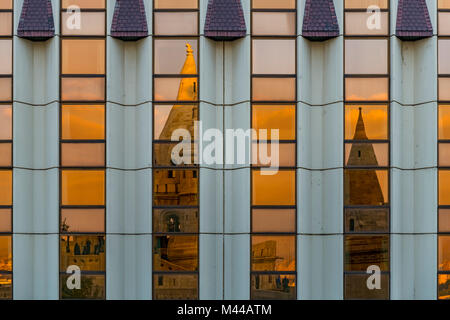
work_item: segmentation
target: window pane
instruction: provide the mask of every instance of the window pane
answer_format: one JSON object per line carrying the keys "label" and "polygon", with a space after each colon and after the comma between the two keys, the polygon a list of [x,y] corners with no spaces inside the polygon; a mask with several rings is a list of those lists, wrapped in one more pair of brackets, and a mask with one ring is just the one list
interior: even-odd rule
{"label": "window pane", "polygon": [[296,101],[296,78],[256,78],[256,77],[252,79],[252,100],[257,101]]}
{"label": "window pane", "polygon": [[12,100],[12,79],[10,78],[0,78],[0,101],[8,101]]}
{"label": "window pane", "polygon": [[383,101],[388,100],[388,78],[345,78],[345,99],[348,101]]}
{"label": "window pane", "polygon": [[450,40],[447,40],[442,39],[438,40],[438,55],[439,59],[438,64],[438,73],[441,74],[450,74]]}
{"label": "window pane", "polygon": [[[266,167],[270,166],[281,167],[296,167],[296,143],[266,143],[260,142],[258,143],[253,143],[252,154],[252,164],[256,166],[262,166]],[[272,148],[276,149],[278,153],[278,164],[274,162],[276,161],[275,156],[272,160]],[[263,155],[261,158],[261,154]]]}
{"label": "window pane", "polygon": [[62,42],[62,74],[105,74],[105,40],[99,39],[64,39]]}
{"label": "window pane", "polygon": [[198,236],[192,235],[184,236],[186,235],[166,235],[162,236],[153,236],[153,271],[198,271]]}
{"label": "window pane", "polygon": [[62,178],[61,181],[62,205],[104,205],[105,173],[103,170],[62,170],[61,174]]}
{"label": "window pane", "polygon": [[[12,33],[12,13],[10,12],[0,12],[0,35],[3,36],[10,36]],[[3,60],[2,63],[4,63]]]}
{"label": "window pane", "polygon": [[438,238],[439,245],[438,243],[439,248],[438,261],[438,270],[441,271],[450,271],[450,235],[445,235],[447,236],[439,236]]}
{"label": "window pane", "polygon": [[252,232],[295,232],[296,220],[296,213],[295,209],[252,209]]}
{"label": "window pane", "polygon": [[12,0],[0,0],[0,9],[12,9]]}
{"label": "window pane", "polygon": [[262,40],[253,40],[253,74],[296,74],[296,53],[295,40],[269,40],[266,39]]}
{"label": "window pane", "polygon": [[296,271],[296,253],[295,236],[252,236],[252,271]]}
{"label": "window pane", "polygon": [[389,232],[389,210],[384,208],[376,209],[368,209],[357,208],[353,209],[345,209],[345,232]]}
{"label": "window pane", "polygon": [[198,12],[154,12],[154,19],[155,35],[194,35],[198,34]]}
{"label": "window pane", "polygon": [[440,143],[439,146],[439,166],[450,166],[450,144],[448,143]]}
{"label": "window pane", "polygon": [[[198,53],[198,41],[193,39],[173,40],[161,39],[155,39],[154,43],[155,49],[154,65],[155,67],[155,74],[197,74],[197,67],[196,69]],[[187,55],[186,47],[188,43],[192,47],[194,60],[190,59],[191,55]]]}
{"label": "window pane", "polygon": [[389,143],[345,143],[345,165],[350,167],[351,166],[388,166],[389,160]]}
{"label": "window pane", "polygon": [[[0,209],[0,232],[12,232],[12,226],[11,209]],[[0,291],[0,296],[1,294],[1,289]]]}
{"label": "window pane", "polygon": [[438,298],[441,299],[450,299],[450,274],[439,274],[438,277]]}
{"label": "window pane", "polygon": [[289,105],[252,105],[252,126],[256,131],[257,137],[253,137],[253,139],[262,139],[266,140],[266,138],[262,137],[260,130],[267,130],[267,139],[271,139],[271,130],[279,130],[279,140],[294,140],[296,136],[295,128],[296,118],[295,106]]}
{"label": "window pane", "polygon": [[367,9],[369,6],[374,5],[379,7],[382,9],[387,9],[388,7],[388,0],[345,0],[345,9]]}
{"label": "window pane", "polygon": [[12,274],[0,274],[0,299],[11,300],[13,299],[12,292]]}
{"label": "window pane", "polygon": [[154,3],[155,9],[197,9],[198,7],[198,0],[185,0],[181,1],[177,0],[155,0]]}
{"label": "window pane", "polygon": [[381,274],[381,288],[376,290],[369,290],[367,286],[367,279],[371,276],[368,274],[345,274],[345,295],[344,299],[361,299],[366,300],[373,299],[380,300],[385,299],[389,299],[389,274]]}
{"label": "window pane", "polygon": [[11,236],[0,236],[0,271],[12,271],[12,253],[11,240]]}
{"label": "window pane", "polygon": [[[178,146],[178,141],[174,143],[153,143],[153,160],[154,166],[191,166],[196,165],[196,157],[197,149],[195,144],[183,144],[183,150],[178,149],[174,150],[174,147]],[[187,161],[180,164],[176,164],[172,159],[172,152],[177,153],[179,157],[187,158]]]}
{"label": "window pane", "polygon": [[177,209],[172,208],[168,209],[153,209],[153,232],[173,232],[194,233],[198,233],[198,220],[199,222],[198,210],[197,208],[187,209]]}
{"label": "window pane", "polygon": [[253,9],[295,9],[296,7],[296,1],[294,0],[253,0]]}
{"label": "window pane", "polygon": [[438,15],[439,15],[438,19],[439,23],[438,29],[439,35],[450,35],[450,13],[448,12],[439,12]]}
{"label": "window pane", "polygon": [[368,19],[374,15],[371,11],[370,13],[364,12],[345,12],[345,35],[388,35],[389,23],[388,17],[389,17],[388,12],[380,12],[380,28],[374,28],[370,29],[371,24],[368,24]]}
{"label": "window pane", "polygon": [[367,39],[362,40],[360,39],[347,39],[345,42],[345,74],[388,74],[388,41],[384,39],[379,40]]}
{"label": "window pane", "polygon": [[194,300],[198,299],[198,275],[194,274],[153,274],[153,300]]}
{"label": "window pane", "polygon": [[154,140],[171,140],[172,133],[177,129],[185,129],[189,131],[193,141],[194,139],[194,121],[198,120],[198,105],[154,105]]}
{"label": "window pane", "polygon": [[369,140],[380,139],[388,139],[388,110],[387,106],[367,105],[345,105],[345,140],[352,140],[359,137],[361,133],[360,132],[356,132],[358,120],[363,121],[364,124],[365,134]]}
{"label": "window pane", "polygon": [[295,275],[291,274],[256,274],[251,274],[251,300],[295,300],[297,288],[296,287],[296,280]]}
{"label": "window pane", "polygon": [[82,271],[105,271],[105,235],[65,235],[60,237],[60,271],[64,273],[69,265],[77,265]]}
{"label": "window pane", "polygon": [[8,39],[4,39],[6,40],[0,40],[0,74],[3,75],[8,75],[12,74],[12,40]]}
{"label": "window pane", "polygon": [[296,31],[296,12],[252,12],[253,19],[252,34],[255,35],[295,35]]}
{"label": "window pane", "polygon": [[105,99],[105,78],[67,78],[65,77],[61,79],[61,90],[62,100],[67,101],[100,101]]}
{"label": "window pane", "polygon": [[198,100],[198,78],[154,78],[154,96],[155,100],[160,101],[194,101]]}
{"label": "window pane", "polygon": [[450,209],[439,209],[439,232],[450,232]]}
{"label": "window pane", "polygon": [[373,206],[384,205],[388,203],[389,189],[389,175],[387,170],[376,170],[354,169],[346,169],[344,172],[344,187],[345,205],[371,205]]}
{"label": "window pane", "polygon": [[438,109],[439,117],[439,131],[438,138],[441,139],[450,139],[450,105],[440,105]]}
{"label": "window pane", "polygon": [[[80,12],[80,19],[81,23],[79,28],[81,29],[69,28],[67,24],[68,20],[74,15],[70,12],[62,12],[62,18],[63,20],[61,24],[62,30],[63,35],[105,35],[105,12]],[[69,27],[70,25],[70,19],[69,21]]]}
{"label": "window pane", "polygon": [[67,281],[70,274],[60,274],[60,295],[61,299],[96,299],[101,300],[105,299],[105,276],[103,275],[81,274],[81,290],[76,290],[67,288]]}
{"label": "window pane", "polygon": [[105,209],[61,209],[61,232],[98,232],[102,233],[105,232]]}
{"label": "window pane", "polygon": [[[252,170],[252,205],[295,205],[295,191],[296,181],[295,170],[282,170],[277,172],[271,175],[262,175],[260,170]],[[266,170],[265,173],[269,173]]]}
{"label": "window pane", "polygon": [[198,170],[154,170],[153,185],[153,203],[155,206],[162,205],[198,205]]}
{"label": "window pane", "polygon": [[12,106],[10,105],[0,105],[0,140],[11,140],[12,138]]}
{"label": "window pane", "polygon": [[7,167],[11,166],[12,154],[12,144],[10,143],[0,143],[0,167]]}
{"label": "window pane", "polygon": [[344,237],[345,255],[345,271],[366,271],[369,266],[374,265],[380,267],[381,271],[389,271],[389,235],[353,235]]}
{"label": "window pane", "polygon": [[62,139],[76,139],[80,140],[91,139],[105,139],[105,107],[102,105],[62,105]]}
{"label": "window pane", "polygon": [[63,0],[62,4],[62,8],[67,8],[72,5],[75,5],[83,9],[101,9],[105,8],[105,0]]}
{"label": "window pane", "polygon": [[12,205],[12,171],[10,170],[0,170],[0,205],[3,205],[8,206]]}
{"label": "window pane", "polygon": [[450,9],[450,0],[438,0],[438,8],[441,9]]}
{"label": "window pane", "polygon": [[439,205],[450,205],[450,171],[448,170],[438,170],[439,174],[438,178],[439,184]]}
{"label": "window pane", "polygon": [[98,167],[105,166],[105,143],[61,143],[61,166],[73,167],[77,166],[82,167]]}
{"label": "window pane", "polygon": [[438,96],[440,101],[450,101],[450,78],[439,78],[438,80],[439,94]]}

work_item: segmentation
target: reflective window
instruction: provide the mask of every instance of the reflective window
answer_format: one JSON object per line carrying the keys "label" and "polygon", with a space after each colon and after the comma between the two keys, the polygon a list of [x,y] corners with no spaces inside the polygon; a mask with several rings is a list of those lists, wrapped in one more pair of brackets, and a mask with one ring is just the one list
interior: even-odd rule
{"label": "reflective window", "polygon": [[156,206],[171,205],[198,205],[198,170],[161,170],[153,170],[153,203]]}
{"label": "reflective window", "polygon": [[155,35],[196,35],[198,28],[198,12],[154,12],[154,19]]}
{"label": "reflective window", "polygon": [[439,92],[438,99],[442,101],[450,101],[450,78],[439,78],[438,81]]}
{"label": "reflective window", "polygon": [[0,67],[0,75],[8,75],[12,74],[12,40],[8,39],[0,39],[0,62],[1,60]]}
{"label": "reflective window", "polygon": [[385,208],[354,208],[350,209],[345,209],[345,232],[389,232],[389,210]]}
{"label": "reflective window", "polygon": [[63,12],[62,15],[62,23],[61,23],[63,35],[97,35],[101,36],[105,35],[105,12],[80,12],[80,28],[69,28],[70,24],[71,18],[73,18],[73,13],[69,11],[70,12]]}
{"label": "reflective window", "polygon": [[345,42],[345,74],[386,74],[388,71],[388,39],[379,39],[375,40],[371,39],[347,39]]}
{"label": "reflective window", "polygon": [[253,74],[296,74],[296,41],[291,39],[252,39],[253,47]]}
{"label": "reflective window", "polygon": [[198,208],[185,209],[169,208],[164,209],[153,209],[153,228],[154,232],[161,233],[198,233]]}
{"label": "reflective window", "polygon": [[104,232],[105,230],[104,224],[105,224],[105,209],[70,209],[66,208],[61,210],[61,232],[66,232],[79,233],[86,232],[84,233],[97,232]]}
{"label": "reflective window", "polygon": [[387,106],[379,105],[345,105],[345,140],[356,139],[358,137],[357,132],[357,125],[360,118],[360,111],[361,113],[361,117],[364,123],[365,135],[369,140],[388,139],[388,110]]}
{"label": "reflective window", "polygon": [[198,100],[198,78],[190,77],[192,78],[154,78],[154,96],[156,101],[194,101]]}
{"label": "reflective window", "polygon": [[449,299],[450,297],[450,274],[438,274],[438,298],[441,299]]}
{"label": "reflective window", "polygon": [[439,170],[438,176],[439,186],[439,205],[450,205],[450,171],[448,170]]}
{"label": "reflective window", "polygon": [[12,100],[12,79],[10,78],[0,78],[0,101],[8,101]]}
{"label": "reflective window", "polygon": [[61,80],[61,95],[63,101],[100,101],[105,99],[105,78],[77,78],[63,77]]}
{"label": "reflective window", "polygon": [[[198,41],[194,39],[172,40],[174,39],[155,39],[154,44],[155,48],[154,65],[155,69],[154,74],[197,74],[196,65],[198,65]],[[192,63],[192,69],[187,69],[184,67],[190,63],[187,59],[190,59],[191,56],[194,60]],[[188,44],[192,50],[192,55],[186,56],[186,50]]]}
{"label": "reflective window", "polygon": [[441,9],[450,9],[450,0],[438,0],[438,8]]}
{"label": "reflective window", "polygon": [[62,115],[62,139],[86,140],[87,139],[105,139],[105,107],[102,105],[63,105],[61,111]]}
{"label": "reflective window", "polygon": [[252,236],[252,271],[296,271],[296,251],[295,236]]}
{"label": "reflective window", "polygon": [[105,172],[102,170],[61,170],[61,183],[62,205],[75,205],[80,206],[105,205]]}
{"label": "reflective window", "polygon": [[388,170],[376,170],[354,169],[344,169],[344,201],[345,205],[365,205],[378,206],[388,204],[389,200],[389,185]]}
{"label": "reflective window", "polygon": [[365,166],[384,167],[388,166],[389,162],[389,143],[369,143],[345,143],[345,165],[350,167],[353,166]]}
{"label": "reflective window", "polygon": [[275,163],[276,155],[272,153],[272,149],[276,152],[278,152],[278,166],[283,167],[296,167],[296,143],[277,143],[273,142],[269,143],[262,142],[252,143],[252,164],[255,166],[267,167],[270,166],[277,166],[277,163]]}
{"label": "reflective window", "polygon": [[105,40],[101,39],[64,39],[62,42],[62,73],[67,74],[105,74]]}
{"label": "reflective window", "polygon": [[450,140],[450,105],[439,105],[438,111],[439,117],[439,128],[438,139],[443,140]]}
{"label": "reflective window", "polygon": [[348,101],[388,101],[388,78],[345,78],[345,99]]}
{"label": "reflective window", "polygon": [[368,21],[369,17],[373,16],[373,12],[345,12],[345,33],[348,35],[388,35],[389,25],[389,16],[388,12],[380,12],[380,26],[374,27],[369,28]]}
{"label": "reflective window", "polygon": [[450,235],[442,235],[438,237],[438,239],[439,244],[438,245],[439,249],[438,260],[438,270],[441,271],[450,271]]}
{"label": "reflective window", "polygon": [[450,12],[439,12],[438,15],[438,23],[439,21],[438,29],[439,35],[446,36],[450,35]]}
{"label": "reflective window", "polygon": [[198,299],[198,274],[153,274],[153,295],[154,299],[161,300],[193,300]]}
{"label": "reflective window", "polygon": [[0,170],[0,205],[3,206],[8,206],[12,205],[12,171],[10,170]]}
{"label": "reflective window", "polygon": [[11,36],[12,32],[12,12],[0,12],[0,36]]}
{"label": "reflective window", "polygon": [[296,276],[292,274],[285,274],[281,273],[273,274],[256,273],[251,275],[251,293],[250,295],[252,300],[295,300],[297,287],[296,286]]}
{"label": "reflective window", "polygon": [[177,0],[154,0],[154,8],[157,9],[197,9],[198,7],[198,0],[185,0],[181,1]]}
{"label": "reflective window", "polygon": [[10,167],[12,164],[12,143],[8,143],[0,142],[0,167]]}
{"label": "reflective window", "polygon": [[380,289],[374,290],[368,289],[367,283],[368,275],[364,274],[345,274],[344,284],[345,296],[348,299],[373,300],[389,299],[389,274],[381,274]]}
{"label": "reflective window", "polygon": [[0,0],[0,9],[12,9],[12,0]]}
{"label": "reflective window", "polygon": [[12,106],[10,105],[0,105],[0,140],[11,140],[12,138]]}
{"label": "reflective window", "polygon": [[370,7],[371,6],[376,6],[382,9],[387,9],[388,7],[388,0],[345,0],[345,8],[348,9],[366,9]]}
{"label": "reflective window", "polygon": [[294,0],[253,0],[252,5],[254,10],[255,9],[295,9],[296,7],[296,1]]}
{"label": "reflective window", "polygon": [[69,274],[62,273],[60,276],[60,299],[72,299],[77,300],[82,299],[103,300],[106,298],[105,287],[105,274],[82,274],[81,281],[81,290],[75,290],[67,288],[66,284],[69,276]]}
{"label": "reflective window", "polygon": [[255,101],[296,101],[296,78],[266,78],[254,77],[252,80],[252,99]]}
{"label": "reflective window", "polygon": [[65,9],[73,5],[75,5],[83,9],[104,9],[105,7],[105,0],[62,0],[62,8]]}
{"label": "reflective window", "polygon": [[295,232],[296,217],[296,213],[295,209],[252,209],[252,232]]}
{"label": "reflective window", "polygon": [[252,192],[252,205],[295,205],[296,192],[295,181],[295,170],[281,170],[277,172],[264,172],[269,174],[265,175],[259,170],[252,170],[252,181],[253,185]]}
{"label": "reflective window", "polygon": [[450,232],[450,209],[440,209],[439,212],[439,232]]}
{"label": "reflective window", "polygon": [[99,167],[104,166],[105,162],[105,143],[61,143],[61,166],[70,167]]}
{"label": "reflective window", "polygon": [[441,39],[439,40],[438,41],[438,73],[441,74],[450,74],[450,40],[447,40]]}
{"label": "reflective window", "polygon": [[3,271],[12,271],[12,245],[11,236],[0,236],[0,272]]}
{"label": "reflective window", "polygon": [[390,247],[388,235],[346,235],[344,240],[345,252],[345,271],[359,271],[366,272],[368,267],[372,265],[375,265],[379,267],[381,271],[389,271],[389,249]]}
{"label": "reflective window", "polygon": [[252,31],[253,35],[296,35],[296,12],[252,12],[252,24],[253,22]]}
{"label": "reflective window", "polygon": [[106,253],[105,246],[105,235],[65,235],[60,237],[60,271],[65,273],[68,266],[75,265],[79,267],[82,272],[87,271],[105,271],[105,257]]}
{"label": "reflective window", "polygon": [[198,236],[194,235],[162,235],[162,236],[153,236],[153,271],[197,271],[198,267]]}
{"label": "reflective window", "polygon": [[[253,139],[260,139],[264,140],[268,139],[272,139],[272,130],[279,130],[279,140],[295,140],[296,134],[295,106],[289,105],[253,105],[252,110],[252,126],[257,136]],[[267,130],[267,138],[262,136],[260,130]]]}
{"label": "reflective window", "polygon": [[12,230],[12,220],[11,209],[0,209],[0,232],[11,232]]}

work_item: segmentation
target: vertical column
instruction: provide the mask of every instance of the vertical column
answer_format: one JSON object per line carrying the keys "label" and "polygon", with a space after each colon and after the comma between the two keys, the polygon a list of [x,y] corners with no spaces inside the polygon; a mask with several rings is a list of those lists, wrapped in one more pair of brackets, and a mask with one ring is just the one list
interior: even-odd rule
{"label": "vertical column", "polygon": [[438,299],[450,299],[450,1],[442,1],[440,0],[438,4],[438,103],[438,168],[438,201],[439,205],[438,210],[438,244],[437,295]]}
{"label": "vertical column", "polygon": [[[345,116],[344,125],[344,235],[344,299],[389,299],[390,259],[389,168],[390,164],[389,145],[389,8],[388,1],[355,1],[347,0],[345,4],[344,85]],[[381,272],[381,288],[367,288],[368,270]],[[380,25],[369,29],[367,21],[373,11],[368,9],[368,5],[378,5]]]}
{"label": "vertical column", "polygon": [[13,7],[12,0],[0,1],[0,262],[0,299],[12,299],[12,282],[13,276],[12,271],[12,218],[13,210],[12,203],[13,199],[12,194],[13,185],[12,172],[12,154],[13,136],[12,132],[13,112],[12,104],[13,96],[12,80],[13,74],[13,34],[12,30],[13,24]]}
{"label": "vertical column", "polygon": [[[106,69],[105,13],[106,5],[104,0],[77,1],[73,0],[62,0],[61,11],[61,60],[60,99],[61,103],[60,114],[60,256],[60,299],[105,299],[105,223],[106,219],[105,198],[105,148],[106,144],[105,133],[105,99],[106,83],[105,79]],[[74,287],[75,283],[66,272],[68,268],[72,273],[76,270],[81,271],[81,288]]]}
{"label": "vertical column", "polygon": [[[251,109],[252,149],[251,192],[251,299],[296,299],[296,251],[297,214],[296,189],[296,103],[297,99],[296,88],[296,30],[296,1],[263,1],[253,0],[252,5],[252,80]],[[274,162],[275,153],[279,154],[279,163]],[[266,155],[272,156],[271,162],[266,160]],[[274,168],[268,170],[269,166]]]}
{"label": "vertical column", "polygon": [[[153,15],[154,30],[153,45],[153,211],[152,227],[153,231],[153,299],[198,299],[199,293],[199,234],[199,172],[195,154],[198,149],[198,142],[194,128],[198,120],[199,86],[198,76],[199,46],[199,5],[198,0],[181,1],[163,0],[154,0]],[[174,133],[180,138],[184,138],[183,149],[180,153],[179,143],[171,141]],[[175,159],[174,155],[182,158],[180,162]],[[184,131],[180,134],[176,133],[177,128]]]}

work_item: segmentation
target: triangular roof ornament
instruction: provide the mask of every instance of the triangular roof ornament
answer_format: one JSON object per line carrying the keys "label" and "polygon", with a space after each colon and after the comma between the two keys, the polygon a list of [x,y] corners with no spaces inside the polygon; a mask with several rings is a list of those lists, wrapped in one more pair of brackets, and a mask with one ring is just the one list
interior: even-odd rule
{"label": "triangular roof ornament", "polygon": [[55,33],[54,21],[53,17],[51,0],[24,0],[23,4],[17,32],[19,37],[35,41],[44,41],[54,37]]}
{"label": "triangular roof ornament", "polygon": [[217,41],[231,41],[240,38],[245,37],[247,31],[242,7],[241,0],[209,0],[205,23],[204,31],[205,37],[207,37]]}
{"label": "triangular roof ornament", "polygon": [[111,27],[111,36],[126,41],[134,41],[148,36],[148,27],[145,8],[143,0],[117,0],[115,6],[112,24]]}
{"label": "triangular roof ornament", "polygon": [[302,34],[303,37],[313,41],[324,41],[339,36],[339,27],[333,0],[306,0],[303,23]]}

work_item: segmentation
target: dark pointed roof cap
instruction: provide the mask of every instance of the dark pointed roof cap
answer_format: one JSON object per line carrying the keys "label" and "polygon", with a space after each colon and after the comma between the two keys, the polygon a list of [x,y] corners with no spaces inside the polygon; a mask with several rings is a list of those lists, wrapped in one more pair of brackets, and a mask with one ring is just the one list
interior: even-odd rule
{"label": "dark pointed roof cap", "polygon": [[55,33],[54,21],[53,17],[51,0],[24,0],[23,4],[17,32],[19,37],[20,37],[35,41],[44,41],[54,37]]}
{"label": "dark pointed roof cap", "polygon": [[205,36],[214,40],[221,41],[231,41],[240,38],[245,37],[247,31],[241,1],[239,0],[209,0],[204,30]]}
{"label": "dark pointed roof cap", "polygon": [[112,24],[111,27],[111,36],[126,41],[134,41],[148,36],[148,27],[145,9],[143,2],[143,0],[117,0],[115,6]]}
{"label": "dark pointed roof cap", "polygon": [[302,36],[313,41],[324,41],[339,36],[339,27],[333,0],[306,0],[302,32]]}
{"label": "dark pointed roof cap", "polygon": [[417,40],[433,36],[433,30],[426,2],[426,0],[399,0],[397,13],[396,36],[402,40]]}

